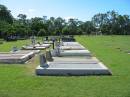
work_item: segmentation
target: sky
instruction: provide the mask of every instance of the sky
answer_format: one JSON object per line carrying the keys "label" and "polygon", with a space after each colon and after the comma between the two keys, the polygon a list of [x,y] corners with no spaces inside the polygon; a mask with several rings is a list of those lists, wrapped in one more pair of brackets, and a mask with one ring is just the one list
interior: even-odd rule
{"label": "sky", "polygon": [[71,18],[75,18],[83,21],[90,20],[95,14],[100,13],[104,13],[108,11],[114,10],[118,12],[118,13],[123,15],[125,14],[130,15],[130,0],[0,0],[0,4],[2,4],[6,6],[11,12],[14,17],[17,17],[19,13],[20,14],[26,14],[27,16],[27,18],[37,17],[48,16],[48,18],[53,16],[54,17],[61,17],[67,19]]}

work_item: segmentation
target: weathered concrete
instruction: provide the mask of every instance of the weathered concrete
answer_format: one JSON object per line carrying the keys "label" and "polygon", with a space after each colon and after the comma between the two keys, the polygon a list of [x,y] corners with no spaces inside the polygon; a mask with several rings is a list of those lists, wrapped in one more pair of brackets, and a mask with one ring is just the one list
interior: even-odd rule
{"label": "weathered concrete", "polygon": [[77,42],[61,42],[60,47],[61,50],[85,50],[86,48]]}
{"label": "weathered concrete", "polygon": [[18,63],[22,64],[20,63],[24,63],[30,59],[35,55],[35,52],[29,51],[18,51],[20,52],[8,53],[0,53],[0,63],[14,64]]}
{"label": "weathered concrete", "polygon": [[[87,50],[83,50],[86,48],[84,47],[78,43],[76,42],[63,42],[63,44],[59,46],[57,46],[54,50],[53,49],[51,53],[53,58],[53,61],[47,61],[48,67],[42,67],[41,64],[36,69],[36,74],[39,75],[110,75],[112,74],[110,70],[102,63],[97,59],[94,57],[92,57],[91,52]],[[82,49],[76,49],[78,48],[84,48]]]}
{"label": "weathered concrete", "polygon": [[53,62],[51,63],[80,63],[78,64],[83,63],[94,63],[94,64],[99,62],[98,58],[97,60],[96,57],[85,57],[87,56],[80,57],[76,56],[78,57],[73,57],[69,56],[67,57],[53,57]]}
{"label": "weathered concrete", "polygon": [[23,46],[22,49],[25,50],[45,50],[46,48],[47,47],[42,47],[38,46],[40,47],[27,46]]}
{"label": "weathered concrete", "polygon": [[39,59],[40,57],[40,67],[47,68],[48,66],[46,59],[44,54],[40,54]]}
{"label": "weathered concrete", "polygon": [[85,47],[81,46],[60,46],[60,49],[63,50],[85,50]]}
{"label": "weathered concrete", "polygon": [[82,45],[77,42],[62,42],[62,45],[65,46],[80,46]]}
{"label": "weathered concrete", "polygon": [[53,41],[44,41],[44,44],[53,44]]}
{"label": "weathered concrete", "polygon": [[36,44],[33,46],[38,47],[44,47],[48,48],[52,45],[50,44]]}
{"label": "weathered concrete", "polygon": [[94,63],[96,64],[90,63],[86,63],[88,62],[84,63],[71,63],[73,62],[68,63],[64,62],[66,63],[61,62],[63,63],[57,63],[59,62],[55,63],[57,62],[53,63],[49,62],[48,64],[50,65],[46,68],[38,66],[36,69],[36,74],[39,75],[111,75],[111,73],[106,66],[105,66],[101,63]]}
{"label": "weathered concrete", "polygon": [[46,55],[45,53],[47,61],[53,61],[53,59],[50,51],[48,51],[50,50],[46,51]]}
{"label": "weathered concrete", "polygon": [[62,56],[60,59],[60,57],[58,58],[54,58],[54,62],[48,62],[48,67],[46,68],[38,66],[36,69],[36,74],[39,75],[110,75],[111,73],[106,66],[105,66],[95,58],[85,59],[87,58],[78,58],[78,61],[77,58],[63,58],[62,60]]}
{"label": "weathered concrete", "polygon": [[50,47],[52,45],[50,44],[34,44],[36,45],[23,46],[22,49],[25,50],[43,50]]}
{"label": "weathered concrete", "polygon": [[35,54],[41,53],[40,52],[40,50],[19,50],[15,52],[10,52],[15,54],[17,53],[20,54],[26,54],[32,52]]}
{"label": "weathered concrete", "polygon": [[12,54],[10,55],[3,55],[1,56],[0,54],[0,63],[14,64],[18,63],[22,64],[20,63],[25,63],[28,59],[29,61],[29,56],[28,55],[18,54]]}
{"label": "weathered concrete", "polygon": [[91,55],[90,51],[86,50],[64,50],[62,51],[61,49],[60,54],[60,56],[91,56]]}

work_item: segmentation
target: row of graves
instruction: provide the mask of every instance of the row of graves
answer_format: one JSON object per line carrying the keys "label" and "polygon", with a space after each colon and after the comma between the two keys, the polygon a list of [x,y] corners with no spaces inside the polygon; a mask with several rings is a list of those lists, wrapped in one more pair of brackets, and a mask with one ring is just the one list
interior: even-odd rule
{"label": "row of graves", "polygon": [[40,53],[40,50],[43,50],[48,48],[52,45],[50,44],[45,44],[47,43],[43,44],[45,43],[40,44],[39,42],[37,43],[36,44],[36,39],[33,35],[33,37],[31,37],[31,42],[33,42],[29,45],[24,46],[20,49],[17,48],[17,46],[14,46],[10,52],[0,52],[0,63],[4,64],[2,63],[9,64],[23,64],[27,62],[28,62],[28,60],[35,56],[35,55]]}
{"label": "row of graves", "polygon": [[[54,47],[54,43],[58,38],[57,36],[49,37],[45,37],[45,40],[43,40],[43,43],[37,42],[36,38],[37,37],[33,36],[29,39],[31,39],[31,43],[30,45],[26,45],[24,46],[20,49],[17,48],[17,46],[14,46],[11,51],[12,52],[0,52],[0,63],[11,64],[23,64],[27,62],[28,62],[28,60],[35,56],[35,55],[40,53],[40,50],[45,50],[50,48],[53,43],[53,49]],[[3,40],[0,40],[0,44],[4,43],[3,42]]]}
{"label": "row of graves", "polygon": [[40,64],[36,69],[36,74],[39,75],[55,75],[53,76],[62,75],[80,75],[80,76],[85,75],[110,75],[112,74],[110,70],[101,62],[95,57],[94,58],[89,50],[88,50],[82,45],[75,41],[74,37],[70,36],[65,36],[67,37],[61,37],[54,42],[53,50],[47,50],[45,54],[40,54]]}
{"label": "row of graves", "polygon": [[[10,52],[1,52],[0,55],[0,63],[15,64],[22,64],[26,63],[26,62],[37,54],[39,54],[39,56],[40,64],[35,68],[36,75],[81,75],[110,75],[112,74],[110,70],[101,62],[95,57],[94,58],[89,50],[88,50],[82,45],[75,41],[74,37],[72,36],[55,36],[45,37],[45,40],[44,38],[43,43],[37,42],[36,43],[36,39],[33,35],[33,37],[31,37],[31,43],[30,45],[26,45],[21,48],[21,50],[18,50],[17,47],[13,47],[12,51]],[[43,52],[40,53],[41,50],[44,50],[44,54]]]}

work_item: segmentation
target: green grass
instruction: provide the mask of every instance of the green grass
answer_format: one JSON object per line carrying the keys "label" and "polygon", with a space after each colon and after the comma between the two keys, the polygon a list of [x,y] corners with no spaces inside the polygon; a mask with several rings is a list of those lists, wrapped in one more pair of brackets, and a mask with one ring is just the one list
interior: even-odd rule
{"label": "green grass", "polygon": [[18,40],[20,41],[8,42],[4,41],[3,44],[0,44],[0,51],[3,52],[11,51],[13,47],[13,46],[17,46],[19,48],[24,45],[32,43],[29,41],[31,40]]}
{"label": "green grass", "polygon": [[[111,70],[113,74],[112,76],[80,76],[82,77],[73,76],[69,77],[65,76],[60,77],[52,76],[36,76],[35,73],[35,67],[39,64],[38,60],[38,56],[37,56],[33,59],[32,59],[27,63],[22,65],[16,64],[11,65],[5,64],[0,64],[0,97],[130,97],[130,75],[129,77],[130,71],[130,56],[125,52],[130,51],[130,36],[88,36],[90,37],[82,36],[78,36],[76,37],[77,41],[78,41],[92,52],[92,54],[102,61]],[[28,43],[30,41],[28,40],[23,40],[25,41],[9,42],[10,43],[5,42],[4,44],[0,44],[0,51],[9,51],[11,46],[14,45],[18,45],[18,47],[20,47],[24,44]]]}

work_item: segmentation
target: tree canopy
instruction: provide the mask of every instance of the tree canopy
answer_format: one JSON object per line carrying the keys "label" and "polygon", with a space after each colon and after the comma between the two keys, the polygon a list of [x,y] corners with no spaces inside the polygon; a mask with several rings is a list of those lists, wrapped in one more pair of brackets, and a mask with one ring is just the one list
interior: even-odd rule
{"label": "tree canopy", "polygon": [[27,15],[23,14],[19,14],[16,19],[13,17],[10,10],[5,6],[4,5],[0,5],[0,37],[4,37],[3,38],[9,35],[28,36],[34,35],[37,36],[57,35],[79,35],[86,34],[84,35],[96,34],[115,35],[129,35],[130,33],[130,16],[128,15],[121,15],[119,14],[115,11],[114,10],[106,12],[107,13],[98,13],[94,15],[90,21],[81,21],[77,19],[71,18],[68,21],[63,18],[59,17],[58,18],[52,17],[48,18],[47,16],[40,17],[36,17],[29,19],[27,19]]}

